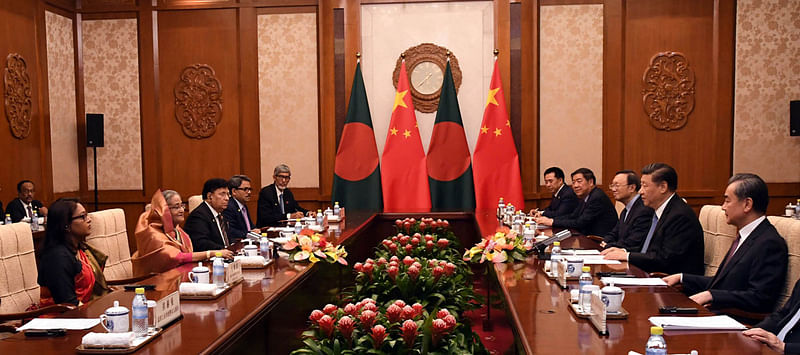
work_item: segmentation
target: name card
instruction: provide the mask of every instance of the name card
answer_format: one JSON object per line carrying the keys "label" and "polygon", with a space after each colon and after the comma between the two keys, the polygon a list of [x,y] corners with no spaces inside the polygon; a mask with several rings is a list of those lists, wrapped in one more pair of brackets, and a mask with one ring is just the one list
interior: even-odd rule
{"label": "name card", "polygon": [[558,276],[557,281],[563,290],[567,288],[567,266],[565,262],[562,261],[557,263],[558,272]]}
{"label": "name card", "polygon": [[243,279],[242,270],[242,264],[240,260],[237,260],[233,262],[226,265],[225,270],[225,284],[231,285]]}
{"label": "name card", "polygon": [[178,290],[157,301],[154,313],[156,328],[162,328],[179,317],[181,316],[180,307],[180,295]]}
{"label": "name card", "polygon": [[605,303],[603,303],[600,295],[596,293],[592,293],[591,300],[591,307],[592,313],[590,317],[590,321],[594,327],[600,335],[608,335],[607,325],[606,320],[606,307]]}

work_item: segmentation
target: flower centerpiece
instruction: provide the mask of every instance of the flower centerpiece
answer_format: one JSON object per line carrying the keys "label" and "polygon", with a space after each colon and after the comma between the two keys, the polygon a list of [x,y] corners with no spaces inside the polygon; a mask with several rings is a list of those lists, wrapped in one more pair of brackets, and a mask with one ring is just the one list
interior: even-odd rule
{"label": "flower centerpiece", "polygon": [[328,242],[324,236],[309,229],[304,229],[298,234],[293,234],[286,242],[282,244],[282,248],[290,253],[289,260],[299,262],[303,262],[307,261],[313,263],[320,261],[325,261],[329,263],[339,263],[343,265],[347,265],[346,257],[347,253],[343,246],[338,246]]}
{"label": "flower centerpiece", "polygon": [[492,235],[488,236],[464,253],[463,260],[475,263],[482,263],[487,260],[496,263],[520,261],[524,261],[527,251],[522,236],[507,227],[501,227]]}

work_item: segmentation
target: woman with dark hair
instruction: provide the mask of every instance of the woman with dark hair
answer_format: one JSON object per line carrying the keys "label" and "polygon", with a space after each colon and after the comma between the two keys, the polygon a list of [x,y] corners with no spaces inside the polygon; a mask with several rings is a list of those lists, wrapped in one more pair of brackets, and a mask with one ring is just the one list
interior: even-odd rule
{"label": "woman with dark hair", "polygon": [[55,303],[68,303],[78,305],[88,302],[94,298],[110,292],[103,274],[103,270],[107,256],[85,243],[85,239],[91,232],[91,219],[82,205],[73,199],[59,199],[50,206],[49,210],[45,240],[43,249],[38,259],[38,282],[42,288],[40,306],[46,306]]}

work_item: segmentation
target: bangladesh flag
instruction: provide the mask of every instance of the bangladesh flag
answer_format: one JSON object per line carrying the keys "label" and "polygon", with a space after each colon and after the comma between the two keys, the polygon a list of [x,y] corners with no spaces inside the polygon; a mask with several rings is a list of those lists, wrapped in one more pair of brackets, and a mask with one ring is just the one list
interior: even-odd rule
{"label": "bangladesh flag", "polygon": [[359,62],[356,67],[346,119],[340,140],[335,161],[332,195],[332,200],[339,202],[341,206],[351,210],[357,210],[378,211],[382,210],[381,176],[378,155],[368,103]]}
{"label": "bangladesh flag", "polygon": [[427,155],[427,168],[431,197],[432,211],[470,211],[475,209],[475,198],[471,160],[461,116],[449,60],[446,68],[434,127]]}

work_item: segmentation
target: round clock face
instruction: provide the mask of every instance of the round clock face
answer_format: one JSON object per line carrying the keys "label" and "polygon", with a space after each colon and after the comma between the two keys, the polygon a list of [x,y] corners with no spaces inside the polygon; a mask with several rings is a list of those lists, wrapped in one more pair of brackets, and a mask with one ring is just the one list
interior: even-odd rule
{"label": "round clock face", "polygon": [[415,90],[421,94],[426,95],[434,94],[441,88],[443,79],[443,70],[435,63],[428,61],[423,61],[418,64],[412,69],[410,77],[411,84]]}

